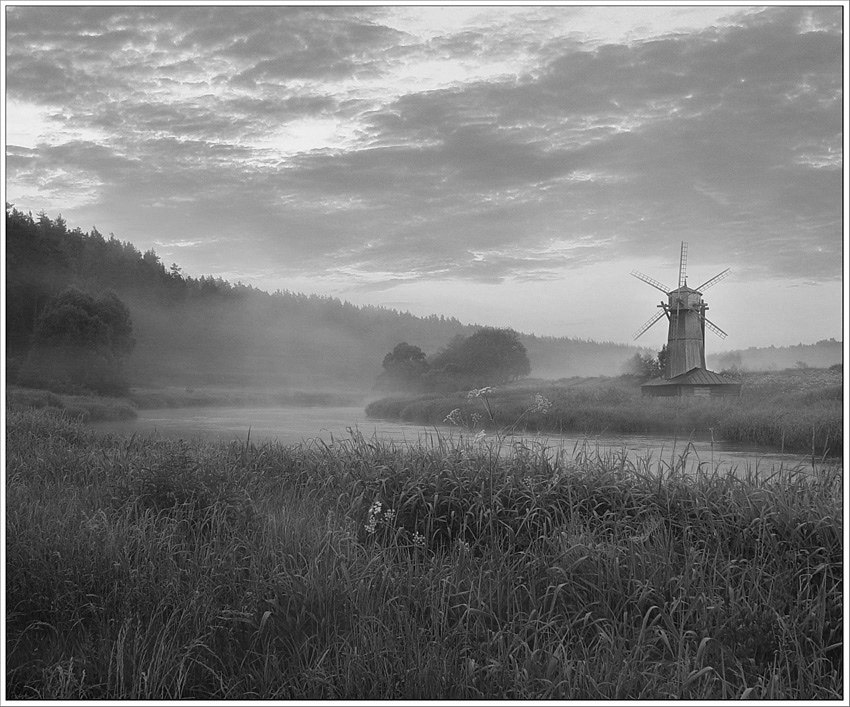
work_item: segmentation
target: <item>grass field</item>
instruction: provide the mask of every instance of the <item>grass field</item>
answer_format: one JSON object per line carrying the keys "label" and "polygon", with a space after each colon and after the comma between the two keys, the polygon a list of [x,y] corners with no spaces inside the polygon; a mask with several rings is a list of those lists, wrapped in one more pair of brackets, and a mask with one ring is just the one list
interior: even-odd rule
{"label": "grass field", "polygon": [[[793,370],[743,375],[744,395],[740,397],[707,399],[642,397],[638,382],[629,378],[577,378],[558,381],[526,381],[495,388],[485,396],[469,397],[467,392],[444,395],[400,395],[383,398],[370,403],[366,410],[371,417],[429,424],[443,424],[455,409],[453,420],[467,429],[485,429],[560,432],[642,434],[676,434],[683,438],[694,437],[769,446],[778,450],[810,453],[819,458],[841,454],[843,447],[843,377],[840,370],[812,369]],[[538,395],[551,405],[544,411],[535,403]]]}
{"label": "grass field", "polygon": [[78,395],[58,394],[49,391],[11,386],[6,388],[6,410],[44,409],[56,413],[62,413],[68,417],[86,422],[133,419],[137,416],[136,407],[126,399],[105,397],[94,395]]}
{"label": "grass field", "polygon": [[6,414],[6,591],[7,699],[667,699],[842,699],[843,531],[840,471],[820,476],[798,473],[681,476],[675,468],[639,469],[610,457],[552,455],[544,448],[516,445],[506,455],[484,445],[443,442],[411,449],[356,437],[329,445],[207,444],[98,435],[60,413],[29,408]]}
{"label": "grass field", "polygon": [[355,406],[362,403],[364,396],[362,392],[331,390],[310,391],[230,388],[220,387],[207,387],[198,389],[170,387],[171,388],[132,388],[129,399],[138,409],[197,407],[281,406],[323,407],[332,406]]}

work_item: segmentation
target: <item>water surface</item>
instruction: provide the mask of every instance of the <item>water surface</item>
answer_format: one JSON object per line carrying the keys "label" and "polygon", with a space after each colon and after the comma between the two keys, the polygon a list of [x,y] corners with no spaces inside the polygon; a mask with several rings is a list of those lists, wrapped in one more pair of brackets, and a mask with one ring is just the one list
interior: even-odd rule
{"label": "water surface", "polygon": [[[296,444],[313,440],[331,441],[350,439],[352,432],[404,444],[437,443],[438,438],[475,439],[474,434],[449,426],[434,426],[369,419],[361,407],[196,407],[141,410],[135,420],[91,423],[98,430],[149,436],[153,438],[216,441],[275,441],[285,444]],[[514,443],[538,443],[552,449],[564,449],[568,454],[609,455],[625,456],[628,461],[641,467],[647,465],[652,469],[681,464],[683,457],[687,468],[693,470],[700,466],[708,469],[768,472],[781,469],[812,468],[812,456],[782,453],[764,448],[733,443],[686,439],[657,435],[607,435],[590,436],[579,434],[526,433],[502,437],[489,432],[479,444],[495,444],[507,452]],[[834,466],[841,462],[827,461],[826,466]]]}

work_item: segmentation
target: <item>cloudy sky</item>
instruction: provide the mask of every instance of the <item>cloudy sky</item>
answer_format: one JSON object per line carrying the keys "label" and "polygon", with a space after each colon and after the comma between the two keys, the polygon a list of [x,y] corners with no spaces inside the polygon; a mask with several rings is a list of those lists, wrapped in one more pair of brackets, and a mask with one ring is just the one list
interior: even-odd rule
{"label": "cloudy sky", "polygon": [[[6,199],[23,211],[61,213],[71,227],[111,232],[195,276],[210,274],[264,288],[328,294],[359,304],[378,304],[422,315],[437,313],[531,333],[625,342],[655,311],[663,294],[628,275],[633,268],[675,287],[681,240],[689,243],[688,276],[692,287],[730,266],[732,274],[706,293],[710,318],[730,335],[707,342],[708,352],[842,337],[842,287],[845,268],[842,129],[844,38],[842,3],[819,7],[666,5],[662,6],[356,6],[330,7],[182,5],[40,6],[4,2]],[[638,341],[659,348],[667,333],[660,323]]]}

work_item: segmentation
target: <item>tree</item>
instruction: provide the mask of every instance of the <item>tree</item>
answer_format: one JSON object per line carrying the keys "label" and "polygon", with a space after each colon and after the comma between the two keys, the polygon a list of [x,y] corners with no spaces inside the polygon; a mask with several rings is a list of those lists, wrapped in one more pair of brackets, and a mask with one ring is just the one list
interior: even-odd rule
{"label": "tree", "polygon": [[668,357],[668,351],[667,346],[668,345],[664,344],[661,349],[658,353],[657,358],[657,377],[663,376],[666,370],[667,361]]}
{"label": "tree", "polygon": [[511,329],[485,327],[468,337],[458,336],[443,350],[437,354],[432,362],[432,369],[447,371],[451,368],[454,376],[463,387],[477,387],[500,384],[529,375],[531,368],[526,349],[520,340],[517,332]]}
{"label": "tree", "polygon": [[127,383],[124,371],[124,362],[135,346],[129,309],[114,292],[106,291],[95,297],[74,287],[69,287],[50,299],[35,322],[32,347],[20,374],[22,384],[40,387],[82,388],[105,394],[120,394],[126,392]]}
{"label": "tree", "polygon": [[643,354],[637,353],[626,362],[625,366],[626,374],[634,376],[642,380],[649,380],[663,376],[665,370],[667,357],[667,347],[666,343],[655,358],[647,354]]}
{"label": "tree", "polygon": [[429,367],[426,361],[426,356],[418,346],[411,345],[406,342],[401,342],[394,347],[393,351],[385,355],[382,365],[384,370],[378,379],[378,386],[385,389],[394,389],[417,390],[421,389],[423,384],[423,377],[428,371]]}

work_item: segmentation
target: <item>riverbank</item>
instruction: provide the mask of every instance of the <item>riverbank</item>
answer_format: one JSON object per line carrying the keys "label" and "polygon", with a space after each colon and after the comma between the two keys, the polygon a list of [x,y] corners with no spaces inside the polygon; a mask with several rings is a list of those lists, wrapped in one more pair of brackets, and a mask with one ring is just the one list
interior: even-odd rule
{"label": "riverbank", "polygon": [[319,390],[284,390],[235,388],[180,388],[176,387],[156,388],[138,388],[131,388],[129,399],[138,409],[181,408],[198,407],[273,407],[278,406],[317,407],[353,406],[363,404],[366,395],[361,391]]}
{"label": "riverbank", "polygon": [[16,386],[8,386],[6,392],[6,410],[41,409],[79,419],[84,422],[115,421],[136,419],[139,410],[214,407],[218,408],[259,406],[326,407],[363,405],[364,393],[347,391],[280,391],[216,388],[195,389],[170,387],[162,388],[132,388],[127,397],[107,397],[95,395],[73,395]]}
{"label": "riverbank", "polygon": [[575,432],[593,435],[602,433],[633,434],[667,434],[686,439],[692,437],[766,446],[777,450],[809,453],[818,458],[840,455],[843,450],[843,376],[839,369],[794,369],[787,371],[743,374],[744,395],[735,398],[695,399],[682,398],[668,399],[642,397],[638,381],[628,377],[587,379],[575,378],[558,381],[527,381],[499,387],[477,395],[468,393],[388,396],[370,403],[365,410],[370,417],[424,424],[442,424],[448,421],[472,431],[477,429],[535,431],[557,433]]}
{"label": "riverbank", "polygon": [[843,694],[842,631],[842,499],[841,473],[732,476],[710,473],[684,477],[674,469],[640,470],[594,455],[548,457],[532,445],[518,445],[509,457],[493,454],[483,445],[440,441],[427,447],[396,446],[357,437],[328,444],[191,443],[97,434],[71,419],[32,409],[7,413],[6,524],[7,698],[56,700],[295,699],[613,699],[840,699]]}
{"label": "riverbank", "polygon": [[57,394],[50,391],[12,386],[6,388],[6,408],[7,414],[31,409],[40,410],[50,413],[62,415],[85,422],[110,421],[135,419],[137,415],[137,408],[130,400],[122,398],[112,398],[94,395],[79,395]]}

